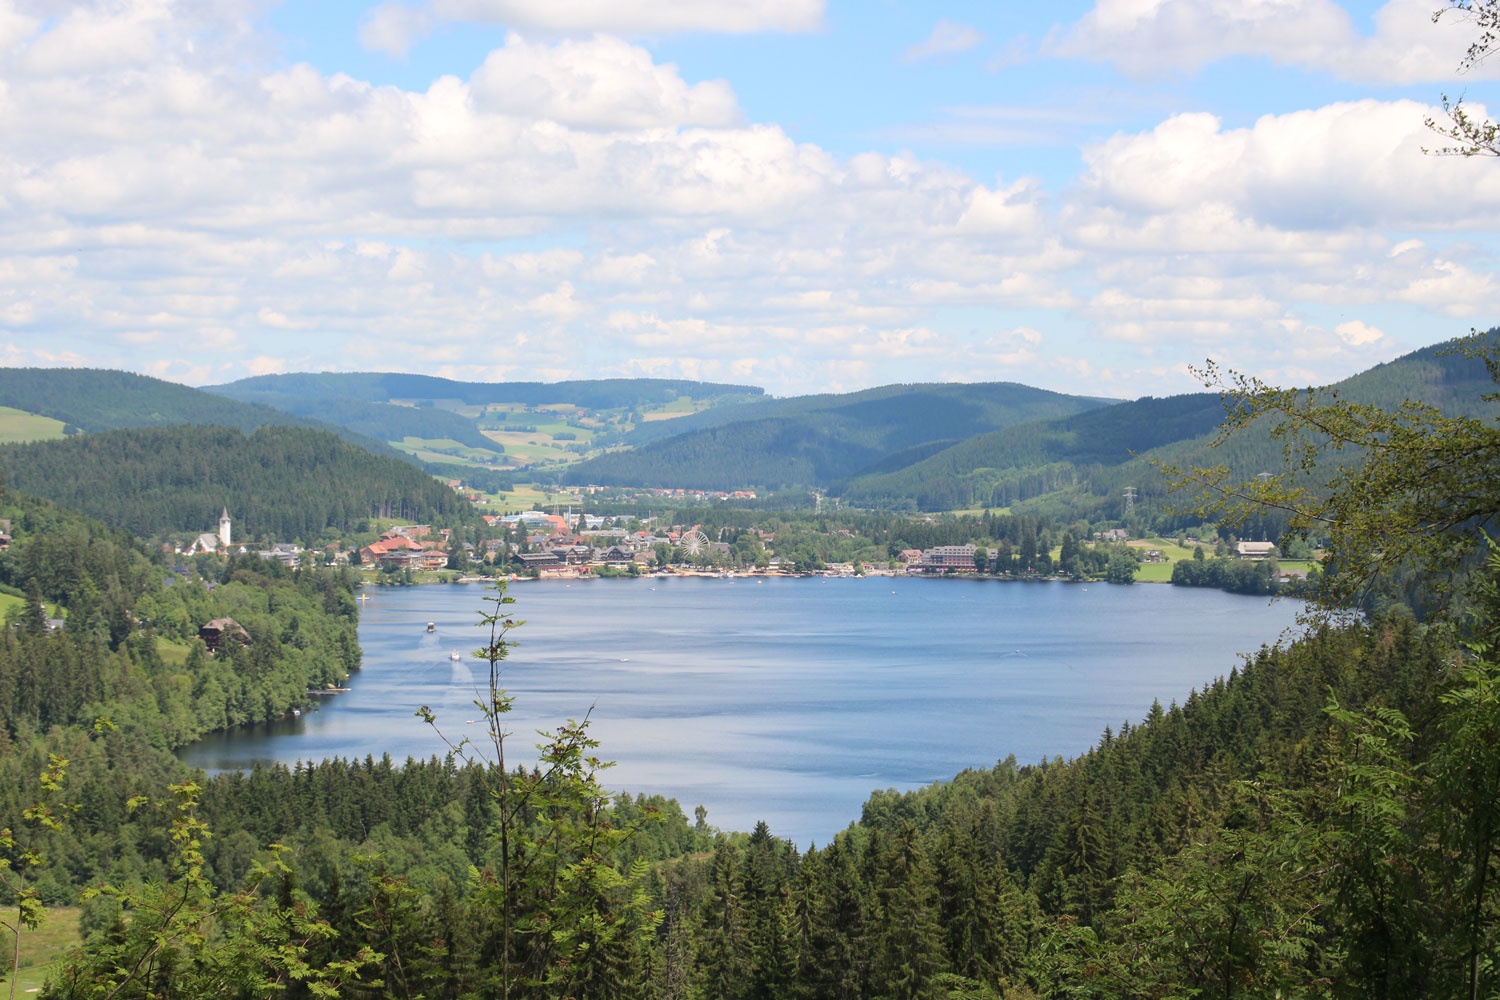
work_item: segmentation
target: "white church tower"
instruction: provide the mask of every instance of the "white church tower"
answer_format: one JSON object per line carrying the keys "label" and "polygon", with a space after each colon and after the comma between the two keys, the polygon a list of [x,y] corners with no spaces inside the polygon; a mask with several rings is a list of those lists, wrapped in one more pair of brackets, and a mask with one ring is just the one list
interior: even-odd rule
{"label": "white church tower", "polygon": [[229,550],[231,542],[231,522],[226,506],[222,512],[219,521],[218,536],[221,548],[225,551]]}

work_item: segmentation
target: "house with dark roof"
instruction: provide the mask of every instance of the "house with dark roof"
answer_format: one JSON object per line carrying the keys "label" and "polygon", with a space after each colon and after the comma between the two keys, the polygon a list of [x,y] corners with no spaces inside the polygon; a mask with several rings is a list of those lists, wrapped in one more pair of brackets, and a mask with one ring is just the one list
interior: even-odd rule
{"label": "house with dark roof", "polygon": [[238,641],[242,646],[249,645],[251,640],[247,631],[231,617],[213,619],[200,628],[198,636],[205,644],[210,654],[215,653],[226,641]]}

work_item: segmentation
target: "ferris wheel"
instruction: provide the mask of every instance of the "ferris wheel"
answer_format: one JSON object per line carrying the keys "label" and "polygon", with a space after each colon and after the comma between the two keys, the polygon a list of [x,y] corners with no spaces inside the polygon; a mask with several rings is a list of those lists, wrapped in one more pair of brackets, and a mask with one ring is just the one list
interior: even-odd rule
{"label": "ferris wheel", "polygon": [[679,543],[684,552],[691,556],[699,555],[709,543],[708,537],[699,529],[695,528],[681,536]]}

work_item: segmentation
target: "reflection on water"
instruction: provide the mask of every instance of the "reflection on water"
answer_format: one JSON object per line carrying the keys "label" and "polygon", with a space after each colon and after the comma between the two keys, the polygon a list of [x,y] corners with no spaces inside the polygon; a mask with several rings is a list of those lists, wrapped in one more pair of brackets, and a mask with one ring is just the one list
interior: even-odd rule
{"label": "reflection on water", "polygon": [[[534,731],[589,714],[604,757],[619,762],[606,776],[611,787],[672,795],[690,812],[701,802],[721,828],[748,829],[760,818],[799,843],[824,842],[853,818],[873,787],[915,787],[1014,754],[1022,762],[1081,752],[1108,726],[1143,717],[1154,699],[1180,699],[1292,624],[1296,605],[1183,588],[888,579],[766,580],[667,579],[515,584],[518,645],[504,664],[504,685],[517,699],[508,727],[521,747],[537,743]],[[218,735],[182,751],[183,759],[209,769],[244,767],[258,761],[444,754],[448,747],[414,713],[428,704],[451,740],[475,734],[476,700],[488,669],[469,655],[487,634],[474,626],[487,591],[474,584],[374,590],[362,606],[363,665],[344,694],[328,696],[303,716]]]}

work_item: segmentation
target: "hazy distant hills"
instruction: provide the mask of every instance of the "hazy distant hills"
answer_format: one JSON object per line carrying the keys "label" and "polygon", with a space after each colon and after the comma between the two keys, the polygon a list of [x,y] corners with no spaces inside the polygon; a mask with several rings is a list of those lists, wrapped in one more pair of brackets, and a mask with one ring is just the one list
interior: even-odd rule
{"label": "hazy distant hills", "polygon": [[[1124,402],[1053,392],[1013,383],[891,385],[852,393],[771,399],[754,386],[658,379],[483,383],[395,373],[312,373],[260,376],[203,391],[124,372],[76,369],[0,369],[0,405],[53,418],[88,432],[179,424],[221,425],[246,431],[273,424],[334,429],[345,440],[374,452],[417,459],[431,473],[483,481],[525,466],[525,477],[584,484],[722,489],[823,489],[854,506],[931,511],[1031,503],[1065,516],[1115,516],[1126,486],[1149,502],[1165,488],[1151,460],[1190,465],[1226,464],[1243,476],[1281,468],[1280,446],[1263,432],[1242,434],[1218,448],[1209,447],[1224,413],[1214,392]],[[1482,364],[1436,344],[1315,392],[1339,392],[1342,399],[1392,408],[1411,398],[1457,414],[1495,414],[1500,408],[1481,397],[1495,387]]]}
{"label": "hazy distant hills", "polygon": [[252,377],[208,390],[238,400],[268,405],[300,416],[332,422],[388,443],[429,464],[442,462],[446,474],[474,478],[464,467],[554,467],[576,461],[579,455],[621,443],[630,428],[653,422],[668,423],[692,410],[752,400],[764,395],[760,387],[666,379],[609,379],[554,382],[469,382],[401,373],[298,373]]}
{"label": "hazy distant hills", "polygon": [[551,382],[466,382],[425,375],[394,373],[324,373],[267,374],[207,388],[211,392],[243,400],[290,406],[309,398],[358,400],[369,403],[400,401],[447,401],[469,405],[515,403],[533,406],[566,403],[592,409],[615,409],[669,402],[680,396],[759,397],[765,393],[761,387],[653,378],[582,380]]}
{"label": "hazy distant hills", "polygon": [[90,433],[119,429],[189,424],[231,427],[247,433],[267,425],[295,426],[332,431],[351,443],[381,455],[399,454],[380,440],[363,435],[342,425],[295,415],[282,409],[225,398],[201,390],[142,375],[114,370],[67,368],[0,368],[0,404],[58,420]]}
{"label": "hazy distant hills", "polygon": [[640,426],[627,439],[638,447],[589,459],[565,471],[563,482],[712,489],[826,487],[868,468],[885,467],[897,456],[913,462],[950,442],[1023,422],[1076,413],[1105,405],[1109,400],[1063,394],[1012,383],[891,385],[847,394],[828,394],[768,400],[716,408],[667,422]]}
{"label": "hazy distant hills", "polygon": [[431,376],[394,373],[297,373],[259,376],[207,388],[209,392],[344,426],[383,441],[400,441],[407,437],[428,440],[447,439],[478,449],[495,449],[496,442],[482,433],[472,412],[460,415],[459,411],[505,403],[529,407],[565,404],[588,410],[620,410],[671,403],[679,397],[739,400],[761,396],[764,391],[758,387],[662,379],[575,380],[552,383],[528,382],[469,383]]}

